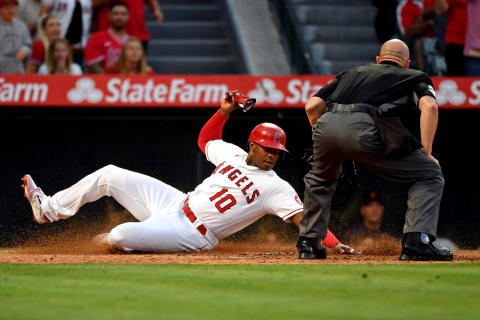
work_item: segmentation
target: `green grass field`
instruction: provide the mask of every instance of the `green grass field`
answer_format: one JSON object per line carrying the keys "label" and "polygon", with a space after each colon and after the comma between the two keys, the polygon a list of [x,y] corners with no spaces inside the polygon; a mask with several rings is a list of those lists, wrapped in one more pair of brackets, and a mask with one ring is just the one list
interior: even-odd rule
{"label": "green grass field", "polygon": [[0,319],[161,319],[371,319],[478,319],[480,312],[480,264],[354,265],[103,265],[99,264],[63,265],[45,265],[5,264],[0,266]]}

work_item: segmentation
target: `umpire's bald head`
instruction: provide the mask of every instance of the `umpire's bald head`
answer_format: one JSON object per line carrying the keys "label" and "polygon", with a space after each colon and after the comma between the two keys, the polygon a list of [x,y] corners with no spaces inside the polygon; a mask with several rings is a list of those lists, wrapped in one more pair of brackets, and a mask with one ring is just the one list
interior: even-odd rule
{"label": "umpire's bald head", "polygon": [[398,39],[393,39],[388,41],[383,44],[380,51],[380,55],[375,58],[378,64],[384,61],[390,61],[395,63],[404,68],[408,68],[410,63],[409,59],[410,55],[408,47],[404,42]]}

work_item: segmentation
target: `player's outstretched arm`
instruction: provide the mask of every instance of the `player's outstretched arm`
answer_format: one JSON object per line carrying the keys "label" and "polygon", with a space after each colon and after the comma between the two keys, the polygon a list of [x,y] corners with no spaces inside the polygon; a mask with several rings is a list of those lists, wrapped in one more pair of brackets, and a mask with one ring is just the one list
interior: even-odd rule
{"label": "player's outstretched arm", "polygon": [[205,153],[205,149],[208,142],[213,140],[217,140],[222,138],[222,133],[224,125],[228,119],[230,113],[239,108],[235,100],[235,96],[241,94],[237,91],[230,91],[225,96],[221,104],[220,108],[206,123],[201,130],[199,136],[198,141],[198,145],[204,154]]}
{"label": "player's outstretched arm", "polygon": [[[341,243],[335,235],[329,230],[327,230],[327,234],[325,238],[322,242],[324,245],[330,248],[334,248],[338,253],[342,253],[351,254],[358,252],[355,249]],[[299,226],[302,218],[303,213],[299,213],[290,218],[290,219],[295,225]]]}

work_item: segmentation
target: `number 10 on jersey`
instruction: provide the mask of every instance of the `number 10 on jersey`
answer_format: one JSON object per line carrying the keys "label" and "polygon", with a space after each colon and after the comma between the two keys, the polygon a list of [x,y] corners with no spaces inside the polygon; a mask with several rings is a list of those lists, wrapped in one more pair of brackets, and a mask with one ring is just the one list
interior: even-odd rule
{"label": "number 10 on jersey", "polygon": [[228,190],[224,188],[218,192],[211,197],[209,198],[211,202],[214,202],[217,209],[220,213],[223,213],[229,209],[236,204],[236,200],[233,195],[229,194],[225,194]]}

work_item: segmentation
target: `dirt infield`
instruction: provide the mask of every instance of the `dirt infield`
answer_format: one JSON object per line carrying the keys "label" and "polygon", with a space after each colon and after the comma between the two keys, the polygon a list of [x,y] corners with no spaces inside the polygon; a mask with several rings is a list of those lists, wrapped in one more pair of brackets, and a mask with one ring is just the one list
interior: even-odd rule
{"label": "dirt infield", "polygon": [[[90,241],[78,241],[50,243],[45,243],[40,246],[26,246],[21,248],[0,250],[0,263],[66,264],[71,263],[108,263],[131,264],[320,264],[370,264],[383,263],[387,264],[412,263],[417,262],[400,262],[398,258],[400,251],[400,244],[391,238],[382,240],[365,244],[357,244],[357,248],[362,250],[362,254],[352,255],[338,254],[331,250],[326,260],[305,261],[297,259],[297,253],[294,242],[283,242],[279,243],[274,241],[260,244],[253,242],[234,242],[224,241],[212,250],[207,252],[148,254],[139,254],[111,253],[106,250],[95,245]],[[454,263],[467,263],[480,262],[480,251],[454,251],[455,256]]]}

